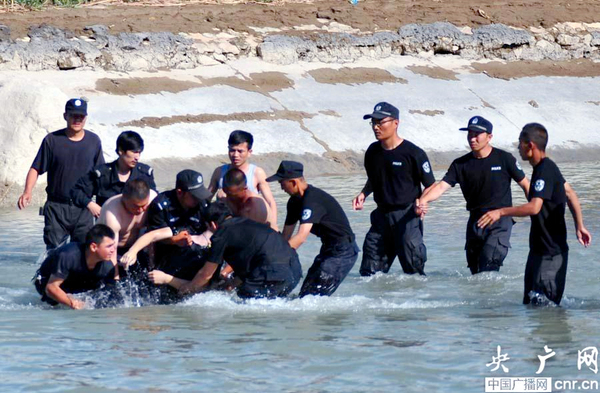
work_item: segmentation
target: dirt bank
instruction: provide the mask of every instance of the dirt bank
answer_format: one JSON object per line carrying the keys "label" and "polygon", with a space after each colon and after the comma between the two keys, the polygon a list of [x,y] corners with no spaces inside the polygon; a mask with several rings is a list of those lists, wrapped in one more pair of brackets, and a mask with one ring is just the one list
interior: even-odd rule
{"label": "dirt bank", "polygon": [[299,2],[276,1],[272,3],[260,2],[248,2],[229,4],[214,1],[172,4],[138,2],[125,4],[102,1],[73,8],[50,8],[39,11],[0,13],[0,22],[11,28],[13,38],[26,36],[29,26],[45,23],[79,32],[86,26],[100,23],[110,27],[111,33],[126,32],[160,32],[213,33],[217,30],[253,31],[252,27],[265,28],[280,28],[314,24],[319,26],[323,20],[338,22],[364,31],[395,30],[401,25],[412,23],[430,23],[438,21],[447,21],[456,25],[465,25],[476,27],[493,23],[500,23],[517,27],[541,26],[549,27],[561,22],[597,22],[600,14],[600,1],[579,1],[547,0],[520,2],[504,0],[481,0],[475,3],[467,0],[364,0],[354,6],[346,0],[327,0],[323,1]]}

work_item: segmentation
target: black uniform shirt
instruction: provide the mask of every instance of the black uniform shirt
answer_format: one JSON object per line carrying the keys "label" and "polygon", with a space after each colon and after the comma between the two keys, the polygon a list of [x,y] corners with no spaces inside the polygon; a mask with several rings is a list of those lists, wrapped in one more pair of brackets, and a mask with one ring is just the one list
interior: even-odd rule
{"label": "black uniform shirt", "polygon": [[294,196],[289,199],[287,205],[287,213],[285,225],[293,225],[299,221],[301,225],[307,223],[313,224],[310,232],[321,238],[323,244],[333,244],[343,241],[350,242],[354,240],[354,236],[347,217],[341,206],[331,195],[320,189],[309,185],[302,198]]}
{"label": "black uniform shirt", "polygon": [[[96,195],[96,203],[101,206],[110,198],[115,195],[121,194],[126,182],[120,181],[118,174],[118,159],[108,164],[103,164],[96,167],[79,179],[71,191],[71,196],[75,204],[80,207],[86,207],[91,200],[92,196]],[[146,164],[138,163],[131,171],[130,175],[127,182],[138,179],[146,181],[151,189],[156,190],[156,186],[152,168]]]}
{"label": "black uniform shirt", "polygon": [[[202,217],[202,203],[195,208],[186,211],[179,203],[177,197],[176,190],[169,190],[159,194],[151,203],[148,209],[148,226],[149,230],[153,230],[167,227],[171,228],[174,234],[186,230],[192,235],[200,235],[208,228]],[[177,253],[181,247],[174,245],[169,245],[160,243],[156,243],[156,249],[159,260],[168,254],[173,252]]]}
{"label": "black uniform shirt", "polygon": [[493,148],[491,152],[487,157],[480,159],[476,158],[472,152],[454,160],[443,179],[447,183],[453,187],[459,182],[464,198],[467,202],[467,209],[473,213],[481,215],[490,210],[512,206],[511,189],[510,185],[511,179],[520,182],[525,178],[525,174],[513,155],[501,149]]}
{"label": "black uniform shirt", "polygon": [[85,258],[85,245],[79,243],[73,242],[52,251],[49,256],[45,259],[40,268],[39,273],[45,286],[51,275],[64,280],[60,287],[67,293],[78,293],[96,289],[104,283],[108,283],[114,281],[115,270],[111,261],[104,261],[97,263],[93,269],[89,271]]}
{"label": "black uniform shirt", "polygon": [[389,211],[405,208],[421,195],[421,183],[427,188],[432,185],[435,181],[427,155],[423,150],[406,139],[393,150],[385,150],[379,142],[373,142],[366,151],[364,163],[368,178],[372,187],[375,201],[379,208]]}
{"label": "black uniform shirt", "polygon": [[46,192],[50,198],[65,202],[69,201],[71,189],[82,176],[96,166],[104,163],[101,142],[97,135],[86,130],[83,139],[79,141],[71,141],[66,134],[66,128],[49,134],[43,140],[31,167],[41,174],[48,172]]}
{"label": "black uniform shirt", "polygon": [[289,275],[290,259],[295,251],[290,246],[283,236],[266,225],[243,217],[233,217],[222,223],[211,238],[211,247],[207,261],[221,265],[225,261],[232,267],[236,275],[243,280],[250,278],[276,281],[286,279]]}
{"label": "black uniform shirt", "polygon": [[535,166],[533,171],[528,199],[531,200],[536,197],[543,199],[543,204],[540,212],[536,215],[531,217],[532,224],[530,234],[530,250],[536,254],[545,255],[556,255],[568,251],[566,226],[565,219],[565,206],[567,199],[564,185],[565,181],[559,169],[553,161],[548,158],[545,158]]}

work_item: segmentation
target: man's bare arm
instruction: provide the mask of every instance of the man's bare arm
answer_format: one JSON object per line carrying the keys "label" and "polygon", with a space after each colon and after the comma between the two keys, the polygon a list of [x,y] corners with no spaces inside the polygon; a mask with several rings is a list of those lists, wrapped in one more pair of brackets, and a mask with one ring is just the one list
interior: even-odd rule
{"label": "man's bare arm", "polygon": [[23,209],[27,207],[31,202],[32,192],[39,176],[39,172],[34,168],[30,168],[27,175],[24,189],[23,194],[19,197],[17,205],[19,209]]}
{"label": "man's bare arm", "polygon": [[585,228],[583,220],[583,216],[580,203],[576,193],[570,185],[571,184],[564,182],[565,190],[567,198],[567,203],[573,217],[574,222],[577,236],[579,243],[583,245],[584,247],[588,247],[591,243],[592,237],[590,232]]}

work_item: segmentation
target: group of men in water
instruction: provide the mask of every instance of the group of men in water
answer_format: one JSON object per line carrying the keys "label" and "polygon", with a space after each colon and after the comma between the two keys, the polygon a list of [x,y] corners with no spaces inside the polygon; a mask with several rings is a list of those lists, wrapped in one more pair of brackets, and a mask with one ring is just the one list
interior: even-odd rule
{"label": "group of men in water", "polygon": [[[118,159],[105,165],[99,136],[84,129],[87,116],[87,101],[73,98],[65,105],[66,128],[46,135],[30,169],[18,205],[22,209],[30,203],[32,191],[39,175],[48,172],[47,200],[43,208],[44,238],[49,253],[33,280],[43,300],[51,304],[61,303],[77,310],[85,304],[72,294],[112,286],[118,281],[133,280],[157,302],[168,302],[181,296],[210,289],[235,290],[240,298],[281,297],[289,295],[302,279],[302,269],[296,251],[313,232],[323,243],[300,289],[300,296],[333,294],[355,264],[359,250],[347,217],[336,198],[306,182],[301,162],[282,161],[276,173],[268,178],[264,170],[249,162],[253,144],[252,134],[237,129],[228,139],[230,164],[216,168],[207,187],[201,174],[188,168],[178,173],[174,189],[157,194],[152,167],[138,162],[145,145],[139,133],[125,130],[116,140]],[[578,197],[545,152],[548,137],[547,130],[537,122],[525,125],[519,136],[519,154],[535,168],[530,184],[517,160],[510,153],[491,146],[493,124],[479,115],[471,118],[465,129],[471,152],[453,161],[444,178],[436,184],[429,158],[422,149],[398,135],[399,110],[387,102],[378,103],[364,119],[370,121],[376,140],[365,152],[366,184],[351,204],[358,211],[372,192],[377,207],[371,214],[371,227],[364,240],[360,274],[366,276],[381,272],[387,273],[397,256],[404,273],[424,275],[427,255],[423,239],[423,218],[429,211],[429,204],[459,183],[470,213],[466,234],[466,258],[472,274],[499,270],[507,254],[514,216],[531,216],[530,252],[526,267],[524,301],[560,303],[564,289],[568,255],[564,204],[570,207],[580,243],[588,247],[592,237],[585,227]],[[277,207],[268,183],[277,181],[290,198],[282,232],[277,225]],[[519,184],[529,201],[522,206],[512,206],[511,179]],[[72,243],[63,244],[69,235]]]}

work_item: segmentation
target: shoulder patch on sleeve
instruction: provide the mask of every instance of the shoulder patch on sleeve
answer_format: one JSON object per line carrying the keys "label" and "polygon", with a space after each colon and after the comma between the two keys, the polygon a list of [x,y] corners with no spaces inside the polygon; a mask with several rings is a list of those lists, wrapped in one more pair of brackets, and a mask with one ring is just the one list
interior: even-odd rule
{"label": "shoulder patch on sleeve", "polygon": [[311,217],[312,213],[312,210],[310,209],[305,209],[302,211],[302,215],[301,217],[303,221],[307,220]]}
{"label": "shoulder patch on sleeve", "polygon": [[431,172],[431,168],[429,162],[427,161],[423,163],[422,167],[425,173],[429,173]]}
{"label": "shoulder patch on sleeve", "polygon": [[534,188],[536,192],[539,192],[543,190],[545,186],[545,181],[542,179],[537,179],[535,183]]}
{"label": "shoulder patch on sleeve", "polygon": [[520,164],[518,159],[515,159],[515,161],[517,169],[521,170],[521,171],[523,170]]}

